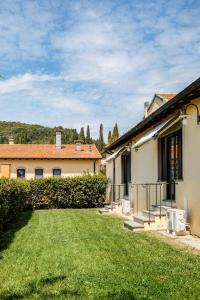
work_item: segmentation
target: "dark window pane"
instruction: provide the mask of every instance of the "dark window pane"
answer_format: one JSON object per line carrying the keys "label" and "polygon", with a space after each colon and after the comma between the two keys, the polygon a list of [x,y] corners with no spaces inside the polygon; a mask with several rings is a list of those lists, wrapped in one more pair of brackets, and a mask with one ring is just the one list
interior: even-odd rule
{"label": "dark window pane", "polygon": [[17,178],[25,178],[25,169],[19,168],[21,169],[17,169]]}
{"label": "dark window pane", "polygon": [[43,178],[43,169],[35,169],[35,178]]}
{"label": "dark window pane", "polygon": [[60,177],[61,175],[61,169],[57,168],[58,169],[53,169],[53,177]]}

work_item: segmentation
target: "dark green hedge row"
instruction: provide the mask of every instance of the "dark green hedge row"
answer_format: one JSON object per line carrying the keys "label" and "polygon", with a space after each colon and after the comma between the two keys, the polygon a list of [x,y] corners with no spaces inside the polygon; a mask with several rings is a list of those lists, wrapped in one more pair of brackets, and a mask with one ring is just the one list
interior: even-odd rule
{"label": "dark green hedge row", "polygon": [[105,176],[99,175],[92,176],[88,175],[65,178],[50,178],[44,179],[24,180],[4,179],[0,179],[0,230],[7,224],[14,220],[21,211],[25,209],[57,208],[89,208],[100,207],[105,200],[106,188],[108,180]]}
{"label": "dark green hedge row", "polygon": [[1,180],[0,178],[0,231],[17,218],[19,214],[25,207],[28,191],[28,186],[26,182],[21,180],[11,180],[2,178]]}

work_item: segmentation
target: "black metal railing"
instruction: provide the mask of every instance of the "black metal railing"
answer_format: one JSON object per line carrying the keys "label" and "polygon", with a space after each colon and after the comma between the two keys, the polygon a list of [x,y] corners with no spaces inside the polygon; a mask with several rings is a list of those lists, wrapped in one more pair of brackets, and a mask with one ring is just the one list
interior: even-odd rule
{"label": "black metal railing", "polygon": [[117,202],[124,196],[125,188],[125,184],[111,184],[111,188],[112,202]]}
{"label": "black metal railing", "polygon": [[[175,200],[174,200],[172,191],[174,190],[175,192],[175,186],[177,183],[173,180],[170,182],[166,182],[146,183],[131,183],[130,186],[131,189],[135,189],[136,197],[133,198],[137,201],[134,201],[134,209],[136,214],[138,215],[140,210],[139,204],[139,198],[141,193],[140,190],[142,187],[143,191],[143,196],[145,197],[146,205],[146,209],[148,213],[148,222],[150,225],[151,219],[151,212],[153,205],[159,208],[159,216],[161,220],[162,212],[162,206],[164,199],[162,199],[162,193],[164,188],[167,188],[168,185],[171,185],[171,190],[170,199],[167,200],[171,203],[169,207],[173,207]],[[131,194],[130,199],[132,196],[132,191]]]}

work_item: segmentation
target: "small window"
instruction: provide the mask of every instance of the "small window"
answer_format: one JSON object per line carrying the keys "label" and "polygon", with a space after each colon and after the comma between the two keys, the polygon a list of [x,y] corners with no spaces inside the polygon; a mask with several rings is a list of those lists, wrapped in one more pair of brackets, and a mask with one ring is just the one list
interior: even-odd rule
{"label": "small window", "polygon": [[35,170],[35,177],[36,179],[43,178],[43,169],[42,168],[38,168],[36,169]]}
{"label": "small window", "polygon": [[53,171],[53,177],[61,177],[61,169],[59,168],[54,168]]}
{"label": "small window", "polygon": [[23,168],[18,168],[17,171],[17,178],[25,178],[25,169]]}

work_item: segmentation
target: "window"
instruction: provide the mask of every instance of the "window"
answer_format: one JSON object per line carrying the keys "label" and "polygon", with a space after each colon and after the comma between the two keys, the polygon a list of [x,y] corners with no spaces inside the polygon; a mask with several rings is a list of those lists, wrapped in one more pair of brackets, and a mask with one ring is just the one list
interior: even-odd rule
{"label": "window", "polygon": [[179,180],[183,178],[182,175],[182,159],[183,161],[182,154],[182,131],[180,130],[163,138],[159,140],[159,179],[164,181],[169,180]]}
{"label": "window", "polygon": [[53,177],[61,177],[61,169],[59,168],[54,168],[53,171]]}
{"label": "window", "polygon": [[25,178],[25,169],[23,168],[18,168],[17,171],[17,178]]}
{"label": "window", "polygon": [[166,136],[166,137],[161,138],[158,145],[159,147],[159,179],[167,182],[166,191],[166,199],[176,200],[175,194],[176,190],[175,185],[175,180],[182,180],[183,177],[182,170],[183,159],[182,154],[182,130],[179,130],[175,132]]}
{"label": "window", "polygon": [[38,168],[36,169],[35,170],[35,177],[36,179],[43,178],[43,169],[42,168]]}

